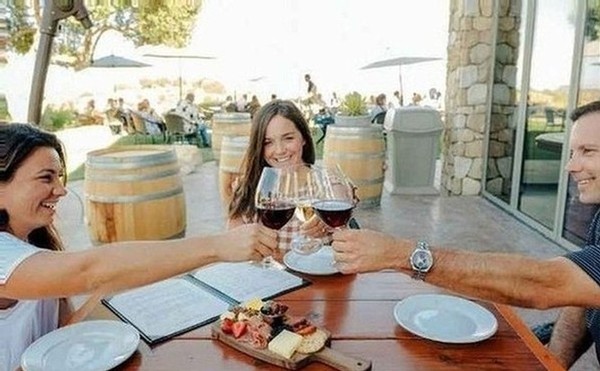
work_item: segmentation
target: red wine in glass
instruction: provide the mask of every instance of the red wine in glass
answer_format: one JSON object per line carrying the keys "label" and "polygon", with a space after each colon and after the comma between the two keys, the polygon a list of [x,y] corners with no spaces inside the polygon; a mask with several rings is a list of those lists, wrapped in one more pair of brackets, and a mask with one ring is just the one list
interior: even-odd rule
{"label": "red wine in glass", "polygon": [[354,206],[352,202],[344,200],[323,200],[314,202],[313,206],[316,212],[323,221],[332,228],[344,227],[348,222],[352,215],[352,211]]}
{"label": "red wine in glass", "polygon": [[257,213],[263,225],[269,228],[277,230],[281,229],[291,219],[294,214],[296,206],[292,203],[284,202],[272,202],[268,204],[259,205],[257,208]]}

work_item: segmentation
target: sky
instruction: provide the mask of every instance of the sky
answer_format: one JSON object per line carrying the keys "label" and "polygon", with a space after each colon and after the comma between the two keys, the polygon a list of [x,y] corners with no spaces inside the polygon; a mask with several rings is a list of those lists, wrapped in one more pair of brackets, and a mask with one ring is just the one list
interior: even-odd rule
{"label": "sky", "polygon": [[[399,88],[397,66],[361,71],[362,66],[381,59],[400,56],[438,57],[442,60],[403,67],[402,72],[405,96],[417,92],[423,94],[433,87],[443,91],[445,83],[449,4],[443,0],[396,1],[382,0],[204,0],[187,53],[215,57],[214,60],[189,60],[179,63],[175,60],[160,60],[143,56],[158,49],[146,47],[136,49],[132,44],[115,33],[106,33],[99,42],[93,58],[114,54],[153,64],[150,68],[123,71],[90,69],[75,73],[52,65],[49,69],[45,95],[51,99],[64,99],[80,92],[110,92],[115,81],[126,82],[144,77],[178,76],[180,69],[184,79],[212,78],[224,83],[229,94],[257,93],[263,100],[273,92],[283,98],[295,98],[305,94],[304,74],[309,72],[326,100],[333,91],[342,94],[356,90],[366,95],[384,93],[391,97],[393,91]],[[13,57],[1,77],[0,90],[5,82],[11,87],[12,95],[18,95],[19,105],[28,98],[34,58],[33,54],[23,57]]]}

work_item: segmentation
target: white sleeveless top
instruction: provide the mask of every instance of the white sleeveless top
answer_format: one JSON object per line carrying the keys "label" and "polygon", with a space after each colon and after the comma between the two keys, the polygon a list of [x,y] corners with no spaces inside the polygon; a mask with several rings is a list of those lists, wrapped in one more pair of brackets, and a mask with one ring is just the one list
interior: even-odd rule
{"label": "white sleeveless top", "polygon": [[[48,299],[46,300],[21,300],[14,306],[5,310],[0,310],[0,371],[13,371],[19,367],[22,353],[35,340],[58,327],[58,299]],[[37,252],[44,251],[21,240],[8,233],[0,232],[0,285],[7,283],[14,269],[23,261]]]}

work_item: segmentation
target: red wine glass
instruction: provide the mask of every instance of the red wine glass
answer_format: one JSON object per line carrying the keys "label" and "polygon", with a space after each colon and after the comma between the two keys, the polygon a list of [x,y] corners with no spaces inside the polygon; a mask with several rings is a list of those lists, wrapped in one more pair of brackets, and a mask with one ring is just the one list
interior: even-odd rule
{"label": "red wine glass", "polygon": [[313,173],[315,178],[316,188],[315,200],[313,203],[314,210],[324,223],[333,228],[341,228],[345,227],[352,216],[352,213],[355,206],[354,187],[347,177],[339,167],[324,167],[315,169]]}
{"label": "red wine glass", "polygon": [[[260,222],[269,228],[277,230],[281,229],[293,216],[296,207],[291,197],[292,189],[292,178],[290,170],[270,167],[264,167],[261,174],[255,196],[255,205]],[[263,267],[267,268],[273,266],[273,258],[269,256],[263,259]]]}

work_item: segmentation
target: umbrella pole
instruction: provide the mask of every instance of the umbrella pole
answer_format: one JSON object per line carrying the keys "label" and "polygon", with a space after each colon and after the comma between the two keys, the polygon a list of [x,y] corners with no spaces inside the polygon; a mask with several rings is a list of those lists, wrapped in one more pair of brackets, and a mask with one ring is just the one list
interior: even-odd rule
{"label": "umbrella pole", "polygon": [[181,58],[178,58],[179,76],[179,100],[181,101],[183,96],[182,93],[182,88],[183,84],[182,79],[182,69]]}
{"label": "umbrella pole", "polygon": [[399,65],[399,77],[400,95],[400,106],[403,106],[403,89],[402,72],[402,65]]}
{"label": "umbrella pole", "polygon": [[89,29],[93,25],[89,17],[88,12],[82,0],[74,0],[76,1],[58,2],[52,2],[44,7],[40,30],[40,39],[34,67],[33,76],[29,99],[28,112],[28,122],[39,125],[41,117],[41,109],[50,59],[50,55],[54,37],[58,28],[59,21],[72,16],[79,20],[85,29]]}

